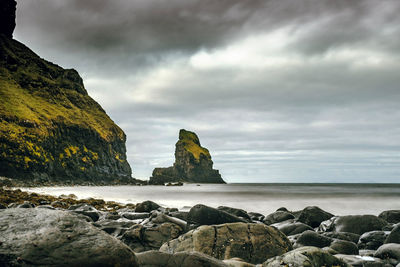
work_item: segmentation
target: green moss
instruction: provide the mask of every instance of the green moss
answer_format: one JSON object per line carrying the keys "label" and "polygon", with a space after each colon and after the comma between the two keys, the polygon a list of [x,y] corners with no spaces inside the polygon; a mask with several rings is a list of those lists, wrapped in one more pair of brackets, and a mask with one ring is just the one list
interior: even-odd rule
{"label": "green moss", "polygon": [[184,149],[192,154],[196,160],[199,160],[201,154],[210,159],[211,159],[211,156],[208,150],[200,145],[199,139],[197,135],[193,132],[187,131],[183,129],[181,129],[179,135],[179,140],[183,145]]}

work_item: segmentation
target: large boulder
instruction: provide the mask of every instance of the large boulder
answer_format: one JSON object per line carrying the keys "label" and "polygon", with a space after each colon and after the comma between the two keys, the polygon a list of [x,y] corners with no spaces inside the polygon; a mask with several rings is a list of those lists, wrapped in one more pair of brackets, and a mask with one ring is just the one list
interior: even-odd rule
{"label": "large boulder", "polygon": [[338,266],[344,267],[350,266],[343,261],[333,256],[329,253],[319,248],[314,247],[306,246],[288,252],[280,256],[275,257],[268,260],[262,264],[262,267],[281,267],[286,266],[297,267],[301,267],[305,266],[310,267],[333,266]]}
{"label": "large boulder", "polygon": [[17,4],[15,0],[2,0],[0,3],[0,34],[4,34],[6,36],[10,38],[12,38],[14,29],[15,29],[16,23],[15,21],[16,17],[16,4]]}
{"label": "large boulder", "polygon": [[137,266],[136,258],[133,252],[124,244],[115,238],[96,228],[77,215],[70,212],[57,210],[43,209],[8,209],[0,212],[0,262],[6,266],[25,265],[50,266]]}
{"label": "large boulder", "polygon": [[390,243],[386,244],[385,244],[379,247],[375,253],[374,256],[375,257],[383,259],[394,259],[398,262],[396,263],[400,263],[400,244]]}
{"label": "large boulder", "polygon": [[343,240],[335,239],[337,240],[333,240],[329,247],[335,251],[341,254],[354,255],[355,255],[359,254],[359,250],[357,246],[354,242]]}
{"label": "large boulder", "polygon": [[134,252],[141,252],[151,250],[159,249],[162,245],[164,243],[173,239],[177,238],[184,231],[181,227],[175,224],[166,222],[152,227],[146,227],[140,224],[135,225],[126,231],[120,238],[123,242],[129,246]]}
{"label": "large boulder", "polygon": [[331,245],[333,239],[328,237],[326,237],[315,232],[310,230],[308,230],[300,234],[296,241],[295,246],[295,247],[310,246],[321,248],[330,246],[330,243]]}
{"label": "large boulder", "polygon": [[188,223],[199,225],[208,225],[228,223],[239,222],[246,222],[245,220],[224,211],[220,210],[200,204],[198,204],[191,208],[188,214],[187,219]]}
{"label": "large boulder", "polygon": [[178,238],[164,244],[160,249],[160,251],[172,253],[183,251],[196,251],[201,252],[221,260],[237,257],[242,259],[247,262],[252,263],[261,263],[267,259],[287,252],[292,249],[290,242],[285,235],[275,228],[261,224],[231,223],[219,225],[202,226],[183,235]]}
{"label": "large boulder", "polygon": [[150,212],[159,208],[160,208],[160,205],[152,201],[148,200],[141,203],[139,203],[136,205],[135,212],[141,213],[146,212]]}
{"label": "large boulder", "polygon": [[294,215],[286,211],[276,211],[266,216],[263,221],[265,224],[269,225],[277,223],[291,219],[295,219]]}
{"label": "large boulder", "polygon": [[319,227],[319,231],[349,232],[362,235],[361,234],[372,231],[377,230],[381,230],[388,223],[374,215],[349,215],[347,216],[343,216],[333,217],[330,219],[321,223]]}
{"label": "large boulder", "polygon": [[384,211],[378,215],[378,217],[385,220],[390,223],[400,223],[400,210],[387,210],[389,211]]}
{"label": "large boulder", "polygon": [[308,225],[314,228],[319,226],[321,224],[320,223],[333,217],[334,215],[330,213],[323,210],[316,206],[311,206],[304,208],[301,212],[297,220]]}
{"label": "large boulder", "polygon": [[400,224],[399,224],[397,225],[396,225],[387,237],[384,243],[399,243],[400,245]]}
{"label": "large boulder", "polygon": [[299,234],[305,231],[314,229],[304,223],[298,222],[294,222],[294,220],[289,220],[278,223],[272,224],[271,226],[275,227],[288,236],[293,235]]}
{"label": "large boulder", "polygon": [[358,244],[359,249],[362,249],[375,250],[381,246],[384,242],[390,232],[384,231],[370,231],[372,232],[367,232],[361,235],[359,239]]}
{"label": "large boulder", "polygon": [[139,266],[142,267],[198,267],[228,267],[228,265],[219,260],[216,259],[202,253],[197,252],[193,251],[189,252],[180,252],[173,254],[166,253],[158,251],[149,251],[145,252],[136,254],[138,259]]}

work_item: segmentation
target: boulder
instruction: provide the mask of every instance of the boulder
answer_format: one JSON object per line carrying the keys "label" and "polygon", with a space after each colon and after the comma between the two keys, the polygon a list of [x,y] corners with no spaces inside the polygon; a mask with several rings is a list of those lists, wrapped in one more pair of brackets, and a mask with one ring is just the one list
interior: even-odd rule
{"label": "boulder", "polygon": [[400,223],[400,210],[387,210],[389,211],[384,211],[377,216],[382,219],[390,223]]}
{"label": "boulder", "polygon": [[389,244],[385,244],[379,247],[375,253],[374,256],[375,257],[383,259],[394,259],[399,262],[396,263],[396,264],[400,262],[400,244],[392,243],[387,243]]}
{"label": "boulder", "polygon": [[262,267],[281,267],[285,266],[298,267],[306,266],[310,267],[333,266],[339,266],[344,267],[350,266],[342,260],[335,257],[320,248],[306,246],[288,252],[280,256],[275,257],[268,260],[262,264]]}
{"label": "boulder", "polygon": [[114,220],[107,219],[103,220],[100,220],[92,224],[96,227],[115,237],[118,237],[125,233],[127,230],[137,224],[135,221],[133,221],[126,219],[122,219]]}
{"label": "boulder", "polygon": [[146,227],[142,225],[138,224],[125,231],[125,232],[120,238],[123,242],[129,246],[133,251],[137,252],[141,252],[151,250],[158,249],[166,242],[176,238],[183,233],[183,229],[179,226],[175,224],[171,223],[164,223],[151,227]]}
{"label": "boulder", "polygon": [[251,219],[248,213],[242,209],[240,209],[229,207],[224,206],[220,206],[219,205],[218,210],[221,210],[233,215],[234,215],[243,219],[249,222],[251,222]]}
{"label": "boulder", "polygon": [[150,213],[146,212],[123,212],[118,216],[120,216],[127,219],[132,220],[145,219],[150,217]]}
{"label": "boulder", "polygon": [[384,231],[370,231],[372,232],[367,232],[361,235],[358,242],[358,248],[360,249],[364,249],[375,250],[381,246],[384,242],[390,232]]}
{"label": "boulder", "polygon": [[325,221],[333,217],[334,215],[330,213],[323,210],[316,206],[310,206],[305,208],[301,211],[301,212],[298,218],[298,221],[306,224],[314,228],[319,226],[321,222]]}
{"label": "boulder", "polygon": [[246,222],[246,221],[236,216],[221,210],[220,210],[200,204],[198,204],[191,208],[189,212],[187,217],[188,223],[199,225],[208,225],[228,223],[239,222]]}
{"label": "boulder", "polygon": [[340,254],[354,255],[358,255],[359,254],[359,250],[357,246],[354,242],[343,240],[335,239],[337,240],[333,240],[329,247],[334,250]]}
{"label": "boulder", "polygon": [[359,267],[386,267],[385,263],[381,259],[373,257],[367,256],[354,255],[336,254],[335,257],[343,261],[352,266]]}
{"label": "boulder", "polygon": [[96,228],[84,220],[80,219],[78,215],[66,211],[43,209],[38,209],[8,209],[0,212],[0,262],[6,266],[27,265],[52,266],[137,266],[136,258],[133,252],[123,243],[111,236]]}
{"label": "boulder", "polygon": [[228,265],[216,259],[204,254],[197,252],[180,252],[173,254],[166,253],[158,251],[148,251],[146,252],[138,253],[136,254],[138,261],[140,267],[196,267],[228,267]]}
{"label": "boulder", "polygon": [[294,247],[311,246],[320,248],[327,247],[332,243],[333,239],[328,237],[323,236],[311,230],[307,230],[299,235],[294,246]]}
{"label": "boulder", "polygon": [[286,211],[275,211],[275,212],[268,215],[264,218],[263,222],[268,225],[275,224],[273,223],[278,223],[284,221],[295,218],[294,215]]}
{"label": "boulder", "polygon": [[76,213],[81,214],[90,218],[95,222],[100,218],[101,214],[97,209],[92,206],[85,203],[81,203],[83,204],[72,205],[67,209],[70,210]]}
{"label": "boulder", "polygon": [[260,263],[271,257],[282,254],[292,249],[290,242],[285,235],[275,228],[261,224],[232,223],[227,224],[206,226],[201,226],[194,230],[192,230],[176,239],[170,241],[164,244],[160,249],[160,251],[172,253],[183,251],[196,251],[201,252],[221,260],[238,257],[249,263]]}
{"label": "boulder", "polygon": [[321,223],[319,227],[319,231],[347,232],[358,234],[362,234],[368,232],[376,230],[380,230],[388,223],[374,215],[349,215],[347,216],[343,216],[333,217],[330,219]]}
{"label": "boulder", "polygon": [[265,217],[264,215],[259,213],[253,212],[249,212],[248,214],[250,217],[252,221],[258,221],[262,222]]}
{"label": "boulder", "polygon": [[148,200],[141,203],[139,203],[136,205],[135,212],[142,213],[147,212],[147,213],[157,209],[160,208],[160,205],[152,201]]}
{"label": "boulder", "polygon": [[299,222],[294,222],[294,220],[288,220],[286,221],[270,225],[277,228],[287,236],[299,234],[303,232],[308,230],[312,230],[313,232],[313,228],[303,223]]}
{"label": "boulder", "polygon": [[350,241],[356,243],[357,243],[361,235],[352,233],[344,232],[320,232],[321,235],[332,238],[337,239]]}
{"label": "boulder", "polygon": [[384,243],[396,243],[400,244],[400,224],[397,224],[390,233],[387,237]]}

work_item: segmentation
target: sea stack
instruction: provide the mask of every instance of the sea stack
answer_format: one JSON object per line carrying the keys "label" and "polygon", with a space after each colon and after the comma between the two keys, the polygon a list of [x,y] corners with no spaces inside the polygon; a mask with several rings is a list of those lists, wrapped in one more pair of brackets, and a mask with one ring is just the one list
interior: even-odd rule
{"label": "sea stack", "polygon": [[110,118],[98,103],[90,97],[84,87],[83,81],[78,72],[72,69],[64,69],[59,66],[41,58],[20,42],[12,39],[13,31],[15,27],[16,5],[15,0],[1,0],[0,5],[0,127],[0,176],[12,178],[16,183],[24,185],[63,184],[95,184],[136,183],[131,177],[131,169],[126,159],[125,134]]}
{"label": "sea stack", "polygon": [[181,129],[179,133],[179,139],[176,144],[175,155],[175,162],[173,166],[166,168],[155,168],[150,179],[149,184],[158,185],[173,182],[205,183],[225,183],[218,170],[213,169],[213,162],[208,149],[201,146],[199,138],[195,133]]}

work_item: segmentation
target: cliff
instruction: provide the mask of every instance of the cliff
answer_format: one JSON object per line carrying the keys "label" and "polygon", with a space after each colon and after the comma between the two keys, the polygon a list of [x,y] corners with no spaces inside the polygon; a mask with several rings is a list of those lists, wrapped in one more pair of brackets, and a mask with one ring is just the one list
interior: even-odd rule
{"label": "cliff", "polygon": [[[125,134],[110,118],[98,103],[90,97],[84,87],[82,79],[74,69],[64,69],[57,65],[42,59],[23,44],[11,38],[15,23],[15,0],[3,0],[0,5],[2,25],[0,35],[0,172],[0,176],[4,176],[14,178],[27,184],[61,183],[80,184],[89,184],[131,183],[135,181],[131,177],[131,169],[126,159]],[[11,11],[14,14],[3,14]]]}
{"label": "cliff", "polygon": [[150,179],[149,184],[164,184],[170,182],[181,182],[204,183],[225,183],[218,171],[213,169],[213,164],[209,150],[201,146],[199,139],[195,133],[182,129],[179,133],[179,139],[176,144],[175,157],[175,162],[172,167],[164,168],[155,168]]}

